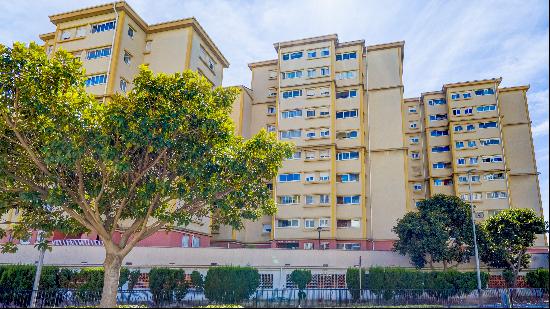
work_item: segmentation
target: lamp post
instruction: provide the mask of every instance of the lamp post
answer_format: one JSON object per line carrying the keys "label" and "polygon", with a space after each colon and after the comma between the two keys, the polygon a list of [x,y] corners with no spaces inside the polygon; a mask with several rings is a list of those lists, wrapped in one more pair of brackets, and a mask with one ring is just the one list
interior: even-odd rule
{"label": "lamp post", "polygon": [[481,297],[481,287],[480,268],[479,264],[480,265],[478,249],[477,243],[476,230],[474,213],[473,198],[471,184],[471,175],[474,170],[475,169],[471,169],[467,171],[468,180],[469,198],[471,212],[472,228],[473,232],[474,248],[476,264],[477,287],[478,291],[478,296]]}
{"label": "lamp post", "polygon": [[[31,294],[31,298],[29,306],[31,308],[35,308],[37,299],[39,286],[40,282],[41,274],[43,266],[43,262],[45,253],[45,248],[44,248],[40,246],[39,249],[39,257],[37,267],[33,284],[33,289]],[[36,241],[38,242],[42,242],[43,240],[41,231],[38,231]]]}
{"label": "lamp post", "polygon": [[317,226],[318,238],[318,250],[321,250],[321,244],[320,246],[321,238],[321,232],[323,228],[319,226],[318,228]]}

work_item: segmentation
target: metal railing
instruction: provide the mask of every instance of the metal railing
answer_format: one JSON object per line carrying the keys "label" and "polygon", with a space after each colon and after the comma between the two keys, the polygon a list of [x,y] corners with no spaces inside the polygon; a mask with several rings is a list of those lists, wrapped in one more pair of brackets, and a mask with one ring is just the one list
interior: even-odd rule
{"label": "metal railing", "polygon": [[[258,290],[245,300],[228,302],[248,307],[266,308],[303,307],[346,307],[369,306],[377,307],[398,306],[470,307],[499,308],[548,308],[548,293],[540,289],[483,289],[480,298],[477,294],[477,290],[471,293],[461,293],[451,290],[380,290],[376,291],[362,290],[359,296],[359,291],[350,291],[346,289],[305,289],[306,298],[300,298],[298,289],[269,289]],[[149,289],[141,290],[120,290],[117,295],[117,301],[119,305],[141,305],[147,307],[192,307],[209,305],[216,303],[207,299],[202,291],[191,289],[184,295],[178,295],[176,291],[163,291],[161,295],[153,295]],[[71,307],[94,306],[98,305],[101,298],[101,290],[50,289],[38,291],[36,307]],[[0,307],[28,307],[32,292],[31,290],[22,290],[12,291],[0,290]],[[232,297],[224,297],[230,301]]]}
{"label": "metal railing", "polygon": [[103,242],[101,240],[85,239],[60,239],[58,240],[54,240],[52,241],[52,245],[57,246],[103,246]]}

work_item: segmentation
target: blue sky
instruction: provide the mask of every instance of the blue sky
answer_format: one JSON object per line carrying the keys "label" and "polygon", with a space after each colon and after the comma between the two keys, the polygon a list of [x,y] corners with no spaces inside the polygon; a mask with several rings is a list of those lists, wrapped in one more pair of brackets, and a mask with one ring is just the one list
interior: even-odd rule
{"label": "blue sky", "polygon": [[[548,221],[549,187],[549,18],[547,1],[369,1],[360,0],[306,1],[267,0],[259,1],[185,0],[127,0],[148,24],[195,16],[232,65],[224,72],[224,85],[249,85],[251,75],[246,63],[263,60],[272,59],[276,56],[273,46],[274,42],[327,34],[338,33],[340,41],[365,39],[367,45],[405,40],[404,80],[406,97],[418,96],[421,92],[437,90],[445,83],[496,77],[503,77],[502,86],[531,84],[528,97],[545,216]],[[38,40],[38,34],[53,31],[55,27],[49,22],[48,15],[109,2],[98,0],[29,0],[5,1],[0,2],[0,44],[10,44],[14,41],[28,42]]]}

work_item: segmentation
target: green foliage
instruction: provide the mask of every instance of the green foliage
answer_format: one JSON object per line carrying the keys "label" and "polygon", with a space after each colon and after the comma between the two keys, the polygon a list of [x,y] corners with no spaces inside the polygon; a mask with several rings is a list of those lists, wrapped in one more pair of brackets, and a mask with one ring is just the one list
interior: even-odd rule
{"label": "green foliage", "polygon": [[191,276],[191,284],[198,290],[203,290],[204,286],[204,279],[202,274],[196,270],[195,270],[191,273],[190,278]]}
{"label": "green foliage", "polygon": [[[265,180],[274,178],[284,159],[292,153],[293,145],[277,141],[276,135],[263,130],[248,140],[236,135],[230,113],[239,89],[234,87],[213,89],[205,77],[189,70],[180,73],[155,75],[143,65],[133,81],[133,89],[126,95],[118,95],[99,101],[84,88],[85,73],[81,62],[69,53],[61,50],[48,57],[40,45],[15,43],[12,48],[0,44],[0,217],[12,209],[20,209],[17,223],[10,231],[12,239],[25,239],[31,230],[42,230],[48,233],[56,230],[71,234],[93,231],[104,241],[107,252],[106,267],[110,268],[130,252],[137,243],[160,229],[187,225],[208,215],[215,226],[223,224],[239,229],[243,227],[243,219],[252,220],[275,213],[276,207]],[[116,243],[111,236],[123,223],[128,227]],[[9,242],[2,245],[4,251],[12,251],[17,248]],[[108,293],[109,302],[113,305],[116,295]],[[117,286],[118,282],[106,281],[109,286]],[[0,228],[0,238],[6,234]]]}
{"label": "green foliage", "polygon": [[515,279],[514,274],[511,270],[507,269],[504,269],[502,272],[502,276],[505,282],[506,286],[510,288],[515,286]]}
{"label": "green foliage", "polygon": [[453,262],[460,263],[467,262],[472,254],[471,250],[473,241],[470,209],[470,205],[455,196],[450,196],[439,194],[420,202],[417,212],[410,212],[397,221],[397,225],[393,227],[393,231],[397,234],[399,239],[394,243],[394,251],[410,257],[412,263],[418,268],[422,268],[435,262],[442,262],[446,265]]}
{"label": "green foliage", "polygon": [[527,249],[535,244],[536,234],[542,234],[546,231],[546,226],[543,218],[538,216],[532,209],[518,208],[514,208],[504,210],[484,221],[480,226],[479,237],[480,257],[483,262],[492,267],[509,269],[513,275],[513,280],[510,282],[515,282],[519,272],[522,269],[528,267],[530,259]]}
{"label": "green foliage", "polygon": [[119,289],[122,289],[123,285],[127,283],[129,279],[130,271],[128,268],[124,267],[123,266],[120,270],[119,283]]}
{"label": "green foliage", "polygon": [[312,275],[310,270],[305,269],[301,270],[302,269],[295,269],[297,270],[293,270],[290,276],[291,281],[298,287],[299,291],[298,295],[300,300],[304,299],[306,298],[306,294],[304,290],[307,286],[307,285],[312,279]]}
{"label": "green foliage", "polygon": [[[456,270],[438,271],[424,271],[394,267],[371,267],[369,270],[367,288],[376,294],[381,295],[386,299],[390,299],[396,295],[406,291],[407,295],[416,293],[421,294],[422,290],[426,290],[432,295],[442,297],[449,297],[454,295],[463,293],[467,294],[477,289],[477,280],[475,272],[460,272]],[[486,287],[488,282],[489,277],[488,273],[481,273],[482,287]]]}
{"label": "green foliage", "polygon": [[[346,272],[346,284],[349,291],[351,295],[353,300],[357,301],[359,299],[360,295],[359,289],[363,290],[367,289],[368,285],[368,275],[363,267],[360,272],[358,268],[353,267],[349,267]],[[361,286],[359,286],[359,273],[361,273]]]}
{"label": "green foliage", "polygon": [[549,290],[549,284],[550,280],[549,275],[549,269],[539,268],[538,269],[533,271],[527,272],[526,277],[526,281],[529,287],[535,288],[539,288],[544,289],[547,293]]}
{"label": "green foliage", "polygon": [[138,269],[129,272],[128,286],[127,289],[131,291],[132,290],[134,289],[138,282],[141,274],[141,271]]}
{"label": "green foliage", "polygon": [[159,268],[152,268],[149,273],[149,288],[157,305],[164,303],[176,301],[181,301],[187,293],[188,287],[185,281],[185,272],[179,269]]}
{"label": "green foliage", "polygon": [[257,269],[251,267],[229,266],[212,267],[208,270],[205,281],[205,296],[211,301],[219,303],[238,303],[249,298],[256,290],[259,285],[259,274]]}

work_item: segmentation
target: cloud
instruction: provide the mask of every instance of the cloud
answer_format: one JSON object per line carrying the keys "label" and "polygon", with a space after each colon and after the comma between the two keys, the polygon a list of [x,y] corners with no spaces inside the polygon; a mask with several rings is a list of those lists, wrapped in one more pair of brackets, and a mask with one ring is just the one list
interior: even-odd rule
{"label": "cloud", "polygon": [[549,121],[548,119],[543,122],[537,125],[532,127],[532,131],[533,137],[544,136],[548,135],[549,131]]}

